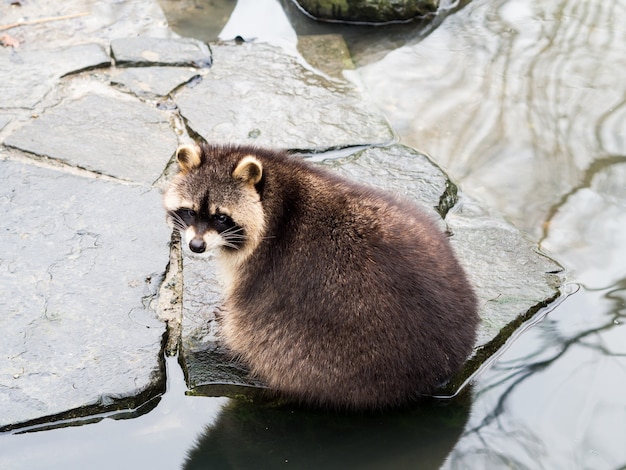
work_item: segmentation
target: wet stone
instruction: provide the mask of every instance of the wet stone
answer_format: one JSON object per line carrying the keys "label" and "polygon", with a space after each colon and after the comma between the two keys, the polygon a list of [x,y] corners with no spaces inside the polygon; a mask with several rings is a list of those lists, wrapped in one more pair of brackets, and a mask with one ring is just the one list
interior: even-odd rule
{"label": "wet stone", "polygon": [[11,51],[0,49],[0,81],[2,85],[2,93],[0,93],[0,108],[33,108],[53,87],[62,76],[93,68],[106,66],[110,64],[110,59],[103,47],[96,44],[84,44],[80,45],[57,48],[26,51]]}
{"label": "wet stone", "polygon": [[197,70],[193,68],[173,67],[143,67],[139,68],[130,68],[118,69],[111,74],[111,83],[127,89],[137,96],[148,96],[153,95],[160,96],[164,96],[168,94],[177,87],[187,82],[197,75]]}
{"label": "wet stone", "polygon": [[369,148],[345,158],[324,160],[323,163],[334,168],[341,174],[353,180],[362,182],[413,199],[427,209],[440,212],[439,207],[442,201],[442,197],[451,186],[445,173],[426,156],[411,148],[401,145],[394,145],[382,148],[378,147]]}
{"label": "wet stone", "polygon": [[216,143],[240,143],[285,148],[315,150],[362,145],[388,143],[395,138],[383,115],[365,103],[358,89],[346,81],[326,79],[296,57],[268,44],[239,44],[227,43],[213,46],[214,64],[200,83],[181,88],[175,95],[174,99],[190,127],[208,141]]}
{"label": "wet stone", "polygon": [[[451,233],[451,241],[475,288],[479,300],[481,320],[476,347],[478,360],[470,362],[454,383],[458,384],[468,377],[478,365],[499,349],[520,324],[536,311],[537,307],[552,301],[559,293],[561,266],[536,251],[536,245],[526,240],[518,230],[497,216],[489,213],[454,187],[442,170],[422,154],[408,147],[395,145],[387,148],[370,148],[348,157],[323,160],[320,164],[331,168],[354,180],[403,195],[421,205],[432,218],[441,220],[442,230],[448,229]],[[215,311],[219,311],[222,297],[214,261],[201,260],[184,255],[183,316],[183,355],[189,375],[190,387],[196,387],[196,392],[211,395],[211,388],[201,385],[214,384],[230,384],[249,385],[254,384],[243,369],[229,361],[222,353],[217,342],[218,328],[215,322]]]}
{"label": "wet stone", "polygon": [[189,249],[183,248],[183,267],[184,275],[182,339],[181,343],[182,353],[188,371],[188,383],[191,388],[197,388],[207,384],[263,385],[247,375],[247,370],[240,364],[229,359],[217,338],[219,330],[216,320],[216,315],[220,311],[222,303],[222,289],[216,276],[216,263],[214,259],[197,258],[190,254]]}
{"label": "wet stone", "polygon": [[121,179],[150,185],[156,181],[175,151],[177,143],[176,136],[170,129],[168,115],[147,103],[143,103],[121,92],[95,93],[66,100],[60,105],[50,109],[7,137],[5,145],[38,155],[48,157],[95,172]]}
{"label": "wet stone", "polygon": [[73,417],[120,408],[131,409],[163,391],[165,378],[160,355],[165,325],[157,320],[153,305],[168,259],[169,231],[164,227],[158,192],[139,186],[126,185],[100,179],[85,178],[13,161],[0,161],[0,208],[3,214],[3,228],[0,232],[0,328],[3,333],[0,351],[0,429],[56,415],[64,416],[71,409]]}
{"label": "wet stone", "polygon": [[115,39],[111,43],[111,52],[117,66],[156,66],[160,65],[167,66],[180,66],[209,67],[212,61],[211,52],[208,45],[198,40],[187,38],[170,39],[164,38],[134,37],[130,38]]}
{"label": "wet stone", "polygon": [[562,279],[563,268],[556,262],[537,251],[536,245],[527,240],[517,228],[483,208],[468,196],[460,192],[458,202],[448,213],[445,220],[452,235],[451,241],[478,295],[482,321],[477,342],[477,346],[485,346],[502,332],[503,336],[490,347],[491,352],[500,347],[519,325],[521,320],[527,319],[527,312],[534,313],[534,308],[550,302],[558,294]]}

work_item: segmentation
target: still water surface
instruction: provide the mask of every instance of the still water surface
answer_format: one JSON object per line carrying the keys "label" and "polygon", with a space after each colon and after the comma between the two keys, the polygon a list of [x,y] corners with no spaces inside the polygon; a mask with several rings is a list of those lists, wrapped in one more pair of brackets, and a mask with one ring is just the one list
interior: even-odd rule
{"label": "still water surface", "polygon": [[[383,110],[404,143],[423,151],[444,167],[466,192],[503,214],[569,270],[569,297],[537,318],[476,379],[469,397],[450,403],[428,403],[414,411],[357,419],[285,410],[263,410],[222,398],[187,397],[181,371],[174,359],[168,360],[168,391],[152,412],[127,420],[104,419],[98,423],[0,439],[1,468],[256,468],[409,468],[626,469],[626,146],[626,1],[586,0],[481,0],[453,5],[430,26],[417,23],[380,28],[320,24],[301,17],[290,1],[256,0],[255,12],[264,4],[271,13],[245,26],[250,0],[240,0],[233,31],[257,28],[249,35],[257,37],[283,30],[280,41],[290,41],[296,34],[337,33],[345,37],[371,100]],[[162,0],[173,27],[181,34],[214,41],[233,11],[235,1]],[[282,6],[296,33],[285,27],[275,7]]]}

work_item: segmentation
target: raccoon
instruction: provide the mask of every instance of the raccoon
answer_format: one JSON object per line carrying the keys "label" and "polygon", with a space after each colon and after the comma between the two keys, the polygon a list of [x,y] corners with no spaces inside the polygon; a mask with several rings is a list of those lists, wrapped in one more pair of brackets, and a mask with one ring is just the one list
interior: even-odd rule
{"label": "raccoon", "polygon": [[180,170],[163,194],[169,224],[181,232],[189,249],[197,254],[216,251],[226,291],[225,312],[219,321],[224,343],[252,373],[288,399],[315,406],[359,410],[401,406],[433,392],[459,370],[473,349],[478,321],[476,296],[444,233],[427,214],[412,203],[394,195],[350,181],[282,151],[245,146],[220,146],[204,144],[180,147],[176,153]]}

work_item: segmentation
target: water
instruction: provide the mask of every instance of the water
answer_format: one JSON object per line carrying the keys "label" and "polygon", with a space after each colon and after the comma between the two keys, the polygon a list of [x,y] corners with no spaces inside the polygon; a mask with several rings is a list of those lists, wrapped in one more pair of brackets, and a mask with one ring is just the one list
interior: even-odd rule
{"label": "water", "polygon": [[[550,312],[536,318],[475,380],[470,398],[452,403],[431,403],[411,412],[350,419],[322,413],[259,409],[227,399],[185,396],[183,376],[174,360],[168,360],[168,391],[152,411],[128,420],[103,419],[96,423],[0,439],[1,468],[112,468],[178,468],[186,462],[187,468],[275,467],[358,468],[473,468],[620,469],[626,466],[626,154],[626,2],[589,0],[479,0],[454,6],[431,26],[418,23],[373,29],[316,23],[300,16],[290,1],[280,2],[298,34],[330,32],[344,34],[370,98],[385,112],[403,142],[431,155],[469,193],[508,218],[569,270],[571,295]],[[164,8],[176,6],[179,19],[171,24],[181,34],[213,41],[234,9],[235,1],[164,2]],[[207,13],[198,30],[185,23],[185,14],[196,19]]]}

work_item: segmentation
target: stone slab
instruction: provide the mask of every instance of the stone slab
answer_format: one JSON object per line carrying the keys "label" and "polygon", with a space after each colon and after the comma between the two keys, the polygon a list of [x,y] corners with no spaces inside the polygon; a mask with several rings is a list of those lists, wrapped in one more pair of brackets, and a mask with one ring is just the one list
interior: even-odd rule
{"label": "stone slab", "polygon": [[212,61],[211,52],[207,44],[193,38],[161,38],[139,37],[131,37],[111,40],[111,52],[117,66],[137,66],[146,65],[155,66],[159,65],[180,66],[209,67]]}
{"label": "stone slab", "polygon": [[[498,216],[490,213],[459,191],[442,170],[422,154],[408,147],[395,145],[387,148],[369,148],[348,157],[324,160],[320,163],[356,180],[403,195],[418,202],[450,231],[452,244],[476,289],[479,300],[481,320],[476,346],[477,356],[453,383],[460,384],[485,360],[499,349],[521,323],[536,311],[536,307],[550,302],[559,294],[561,266],[536,251],[536,245],[525,239],[518,230]],[[225,393],[223,389],[213,393],[210,384],[260,385],[245,374],[245,369],[238,369],[222,356],[217,342],[218,328],[215,322],[214,312],[219,309],[222,297],[213,261],[193,258],[187,250],[183,250],[184,277],[183,290],[183,321],[182,354],[187,368],[190,386],[202,394]]]}
{"label": "stone slab", "polygon": [[123,93],[110,91],[106,93],[96,92],[65,100],[59,105],[46,111],[40,116],[32,119],[25,125],[6,138],[5,145],[38,155],[48,157],[78,167],[124,180],[133,181],[149,185],[157,180],[176,149],[177,139],[169,124],[168,114],[157,110],[155,106],[140,101]]}
{"label": "stone slab", "polygon": [[208,141],[216,143],[241,143],[295,149],[320,150],[353,146],[390,143],[395,135],[380,112],[366,104],[359,89],[354,85],[345,81],[327,79],[295,56],[269,45],[260,43],[224,43],[213,46],[214,64],[201,83],[181,88],[173,98],[191,129]]}
{"label": "stone slab", "polygon": [[177,87],[187,82],[198,75],[198,71],[194,68],[178,67],[143,67],[139,68],[129,68],[117,69],[111,73],[111,84],[121,86],[138,96],[148,96],[153,95],[160,96],[164,96],[168,94]]}
{"label": "stone slab", "polygon": [[100,179],[79,177],[54,170],[13,161],[0,160],[0,209],[4,215],[0,237],[0,430],[20,423],[75,411],[73,415],[90,414],[120,407],[131,408],[164,390],[165,373],[162,365],[161,350],[165,325],[155,317],[154,300],[168,261],[169,230],[164,226],[159,192],[136,185],[126,185]]}
{"label": "stone slab", "polygon": [[103,47],[97,44],[84,44],[58,48],[23,51],[10,51],[0,49],[0,81],[2,85],[2,93],[0,93],[0,108],[33,108],[53,87],[62,76],[88,69],[110,65],[110,59]]}

